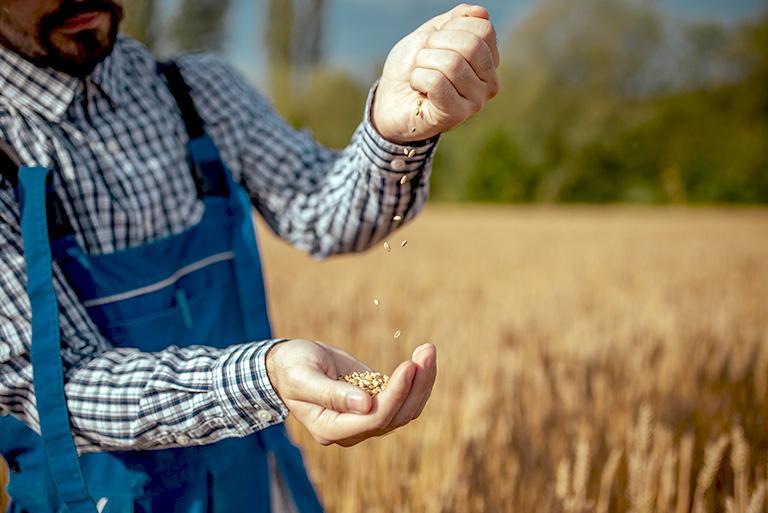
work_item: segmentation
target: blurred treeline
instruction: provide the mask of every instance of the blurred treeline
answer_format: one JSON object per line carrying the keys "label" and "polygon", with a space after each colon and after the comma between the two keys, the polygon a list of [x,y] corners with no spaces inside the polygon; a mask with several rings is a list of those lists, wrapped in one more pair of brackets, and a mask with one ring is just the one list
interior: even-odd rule
{"label": "blurred treeline", "polygon": [[[530,202],[768,203],[768,11],[758,18],[734,24],[678,19],[652,3],[629,0],[540,0],[500,43],[502,91],[478,116],[444,135],[436,158],[432,198],[457,201]],[[369,83],[360,83],[323,60],[323,0],[268,0],[265,19],[264,42],[269,60],[269,95],[280,113],[298,127],[309,127],[321,143],[343,148],[360,119]],[[161,35],[166,49],[221,49],[229,1],[225,0],[179,0],[169,27],[159,29],[150,22],[157,7],[152,0],[133,0],[124,29],[154,46]]]}

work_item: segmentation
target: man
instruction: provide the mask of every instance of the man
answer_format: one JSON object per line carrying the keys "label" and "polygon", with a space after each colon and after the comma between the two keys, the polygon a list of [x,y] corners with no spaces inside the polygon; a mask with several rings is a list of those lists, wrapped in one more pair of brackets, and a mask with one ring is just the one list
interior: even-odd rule
{"label": "man", "polygon": [[3,158],[0,209],[0,450],[10,466],[11,511],[47,512],[142,511],[151,512],[321,510],[296,449],[288,441],[282,423],[290,410],[320,443],[349,446],[396,429],[421,415],[436,375],[436,348],[426,343],[392,373],[387,389],[374,399],[335,377],[367,366],[330,344],[271,338],[257,248],[249,215],[254,205],[277,235],[317,257],[366,249],[415,216],[426,199],[432,157],[439,135],[476,113],[498,91],[496,38],[485,8],[463,4],[431,20],[396,44],[367,100],[364,119],[346,149],[337,153],[321,146],[306,132],[294,132],[242,78],[211,55],[188,55],[159,66],[141,45],[116,33],[123,9],[120,0],[0,0],[0,130]]}

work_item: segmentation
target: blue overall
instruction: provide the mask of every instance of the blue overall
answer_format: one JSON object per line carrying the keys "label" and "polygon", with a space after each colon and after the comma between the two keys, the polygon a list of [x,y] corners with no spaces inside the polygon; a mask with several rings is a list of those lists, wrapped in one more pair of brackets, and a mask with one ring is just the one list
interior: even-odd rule
{"label": "blue overall", "polygon": [[216,347],[271,338],[260,260],[248,197],[221,160],[213,140],[207,136],[178,69],[172,63],[160,66],[182,113],[189,137],[188,147],[193,175],[205,212],[199,223],[179,234],[114,253],[92,256],[80,250],[47,168],[21,166],[14,181],[22,211],[21,223],[28,280],[27,288],[32,310],[32,337],[31,360],[42,435],[38,435],[13,417],[0,417],[0,451],[9,463],[11,474],[8,490],[12,498],[10,513],[97,513],[96,501],[107,499],[103,512],[190,513],[270,512],[270,465],[275,466],[300,513],[323,511],[307,476],[299,450],[290,442],[283,424],[275,425],[245,438],[232,438],[208,445],[157,450],[89,453],[78,457],[73,440],[65,398],[57,302],[52,281],[52,258],[57,262],[103,335],[116,347],[132,347],[154,352],[170,345],[202,344]]}

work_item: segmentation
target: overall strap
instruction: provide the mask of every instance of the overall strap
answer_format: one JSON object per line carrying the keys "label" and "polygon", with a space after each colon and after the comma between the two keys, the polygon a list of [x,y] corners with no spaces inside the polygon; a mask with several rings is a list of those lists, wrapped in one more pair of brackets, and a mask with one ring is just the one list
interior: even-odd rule
{"label": "overall strap", "polygon": [[[46,194],[45,198],[49,237],[52,242],[74,234],[74,229],[67,215],[60,197],[53,192],[52,183],[49,179],[47,183]],[[19,171],[22,167],[22,161],[18,154],[11,146],[0,138],[0,175],[9,182],[16,192],[17,199],[21,200],[21,192],[19,188]]]}
{"label": "overall strap", "polygon": [[61,354],[61,343],[58,314],[59,308],[53,284],[51,248],[47,223],[51,213],[47,211],[48,198],[52,196],[50,171],[46,168],[22,166],[19,172],[19,187],[22,204],[21,222],[25,261],[27,268],[27,289],[32,311],[32,336],[31,359],[36,401],[40,424],[41,436],[45,446],[51,473],[55,482],[59,497],[70,513],[96,513],[96,507],[86,488],[71,430],[64,388],[64,372]]}
{"label": "overall strap", "polygon": [[220,157],[218,149],[213,141],[205,131],[204,122],[194,104],[189,88],[177,64],[172,61],[157,64],[158,71],[165,77],[170,91],[181,113],[189,140],[187,145],[194,179],[197,191],[198,197],[209,196],[228,196],[229,192],[227,173]]}

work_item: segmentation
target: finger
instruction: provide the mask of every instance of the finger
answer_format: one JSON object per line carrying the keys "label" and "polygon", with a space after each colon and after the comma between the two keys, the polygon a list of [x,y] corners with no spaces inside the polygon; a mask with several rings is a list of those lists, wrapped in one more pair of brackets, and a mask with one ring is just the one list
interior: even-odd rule
{"label": "finger", "polygon": [[435,379],[435,359],[436,355],[435,348],[432,344],[425,344],[416,348],[412,356],[412,360],[418,366],[417,370],[410,393],[403,405],[391,421],[387,429],[389,431],[406,424],[418,416],[417,414],[423,407],[431,392]]}
{"label": "finger", "polygon": [[369,395],[357,387],[344,381],[340,381],[327,375],[318,369],[299,367],[291,370],[289,374],[289,385],[288,394],[291,400],[314,404],[336,412],[348,412],[360,414],[365,414],[371,411],[373,401]]}
{"label": "finger", "polygon": [[426,358],[425,364],[428,369],[431,369],[433,382],[429,392],[423,399],[421,403],[414,414],[413,419],[415,419],[419,417],[423,411],[431,395],[432,390],[437,377],[437,352],[435,347],[431,344],[434,350],[430,355],[424,355],[428,357]]}
{"label": "finger", "polygon": [[449,50],[425,48],[419,51],[416,57],[415,66],[426,69],[431,69],[440,72],[449,79],[460,96],[479,106],[486,100],[487,90],[486,84],[480,79],[462,55],[457,52]]}
{"label": "finger", "polygon": [[481,6],[462,3],[445,13],[439,15],[429,20],[420,26],[416,31],[433,31],[441,29],[449,20],[459,17],[476,17],[488,19],[490,16],[487,10]]}
{"label": "finger", "polygon": [[473,112],[473,108],[472,104],[461,96],[447,77],[440,72],[435,70],[423,68],[414,68],[410,77],[410,84],[411,88],[426,95],[429,102],[429,109],[431,105],[445,114],[450,113],[457,117],[461,116],[463,119]]}
{"label": "finger", "polygon": [[409,360],[401,364],[392,374],[385,390],[378,394],[373,402],[373,407],[367,415],[359,415],[326,411],[318,419],[316,433],[321,437],[328,440],[338,441],[366,434],[377,434],[386,428],[409,395],[416,370],[414,363]]}
{"label": "finger", "polygon": [[440,30],[453,30],[469,32],[481,38],[487,45],[491,51],[495,67],[498,67],[500,60],[498,49],[498,43],[496,31],[492,23],[486,19],[461,17],[449,20]]}
{"label": "finger", "polygon": [[463,56],[482,80],[489,84],[493,84],[497,82],[496,66],[493,53],[484,40],[472,33],[461,30],[442,30],[430,34],[425,45],[426,48],[451,50],[457,52]]}

